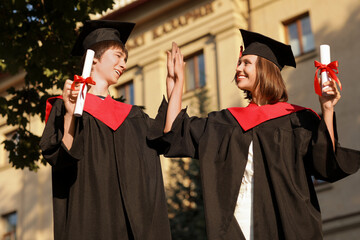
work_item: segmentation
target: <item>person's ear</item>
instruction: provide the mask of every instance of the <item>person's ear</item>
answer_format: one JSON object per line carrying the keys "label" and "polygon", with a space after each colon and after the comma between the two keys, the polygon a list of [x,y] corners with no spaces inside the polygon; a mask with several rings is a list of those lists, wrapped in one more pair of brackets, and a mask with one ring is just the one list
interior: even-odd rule
{"label": "person's ear", "polygon": [[100,60],[94,57],[93,60],[93,65],[97,64],[99,61]]}

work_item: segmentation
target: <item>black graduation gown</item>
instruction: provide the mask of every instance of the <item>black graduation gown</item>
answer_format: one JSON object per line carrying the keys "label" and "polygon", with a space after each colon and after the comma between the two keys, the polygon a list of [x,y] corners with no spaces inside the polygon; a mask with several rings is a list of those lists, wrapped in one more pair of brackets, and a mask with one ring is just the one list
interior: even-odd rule
{"label": "black graduation gown", "polygon": [[[156,151],[148,147],[146,140],[146,133],[152,121],[140,108],[115,101],[109,97],[104,100],[88,93],[85,106],[91,101],[90,108],[95,117],[84,110],[83,116],[76,119],[76,126],[74,139],[72,147],[68,150],[62,142],[63,132],[63,118],[65,111],[62,99],[55,99],[40,143],[44,158],[52,165],[54,225],[54,235],[56,240],[106,239],[117,240],[137,239],[142,240],[167,240],[171,239],[160,161]],[[107,122],[115,131],[98,119],[112,115],[116,118],[124,118],[120,122]],[[119,106],[125,109],[124,113],[115,111],[112,106]]]}
{"label": "black graduation gown", "polygon": [[343,148],[336,142],[336,153],[334,154],[329,134],[324,121],[320,121],[317,115],[308,110],[303,110],[265,121],[245,131],[230,112],[226,110],[210,113],[207,118],[189,117],[184,109],[179,113],[169,133],[162,135],[167,108],[167,104],[163,102],[156,119],[156,127],[149,133],[148,138],[168,157],[190,157],[199,159],[202,179],[207,235],[209,240],[232,240],[245,239],[234,215],[236,203],[247,160],[249,145],[253,140],[254,182],[253,215],[254,239],[300,239],[309,240],[322,238],[320,209],[311,178],[311,175],[330,182],[335,181],[357,171],[359,167],[360,152]]}

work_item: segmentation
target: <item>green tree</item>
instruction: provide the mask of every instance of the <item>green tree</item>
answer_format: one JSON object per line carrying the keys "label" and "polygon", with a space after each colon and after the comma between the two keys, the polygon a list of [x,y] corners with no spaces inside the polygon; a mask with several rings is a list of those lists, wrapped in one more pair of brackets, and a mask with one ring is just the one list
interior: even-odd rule
{"label": "green tree", "polygon": [[[167,197],[169,216],[173,240],[186,240],[191,239],[202,240],[206,240],[206,233],[203,198],[202,192],[199,160],[195,159],[171,159],[171,163],[169,171],[170,179],[170,183],[166,190],[167,192]],[[196,91],[194,99],[196,100],[191,105],[198,110],[198,116],[205,117],[207,113],[207,106],[209,100],[206,87]]]}
{"label": "green tree", "polygon": [[79,23],[89,19],[89,14],[95,14],[112,7],[113,0],[34,0],[2,0],[0,4],[0,71],[13,75],[26,71],[25,84],[19,88],[9,88],[7,97],[0,97],[0,114],[7,119],[7,124],[17,126],[18,130],[12,139],[3,142],[6,150],[10,152],[10,161],[15,168],[35,170],[39,168],[39,162],[46,164],[41,157],[39,146],[40,137],[31,132],[29,126],[29,118],[33,116],[40,116],[44,121],[46,99],[51,96],[50,89],[62,89],[65,80],[81,72],[78,68],[79,58],[72,57],[70,53],[77,36]]}

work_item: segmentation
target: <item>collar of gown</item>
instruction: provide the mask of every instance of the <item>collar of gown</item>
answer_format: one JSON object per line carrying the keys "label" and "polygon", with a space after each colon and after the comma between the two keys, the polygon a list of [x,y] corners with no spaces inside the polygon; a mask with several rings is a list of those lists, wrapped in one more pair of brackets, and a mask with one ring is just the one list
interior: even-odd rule
{"label": "collar of gown", "polygon": [[266,121],[287,115],[296,112],[304,110],[309,110],[313,112],[318,116],[312,109],[302,107],[284,102],[278,102],[278,103],[259,106],[255,103],[251,103],[246,107],[233,107],[228,109],[243,129],[246,131],[255,127]]}
{"label": "collar of gown", "polygon": [[[130,112],[132,105],[127,104],[117,101],[113,99],[109,95],[104,99],[89,93],[87,93],[85,101],[84,110],[85,111],[102,122],[115,131],[123,122],[126,118]],[[62,96],[56,96],[58,97],[48,98],[46,105],[46,110],[45,121],[47,122],[49,116],[54,102],[58,98],[62,99]]]}
{"label": "collar of gown", "polygon": [[99,97],[88,93],[85,100],[84,111],[85,111],[102,122],[115,131],[123,122],[126,118],[130,112],[132,105],[119,102],[115,100],[108,95],[104,100]]}

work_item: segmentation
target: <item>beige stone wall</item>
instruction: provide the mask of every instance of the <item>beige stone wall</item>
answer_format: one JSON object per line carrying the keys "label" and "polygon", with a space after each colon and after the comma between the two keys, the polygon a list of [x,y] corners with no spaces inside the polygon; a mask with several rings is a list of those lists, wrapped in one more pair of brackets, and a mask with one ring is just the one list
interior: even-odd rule
{"label": "beige stone wall", "polygon": [[[49,240],[53,239],[52,228],[52,209],[51,168],[48,166],[41,166],[37,173],[13,168],[8,162],[8,154],[4,149],[4,145],[0,144],[0,216],[15,211],[17,212],[17,226],[16,233],[17,239],[26,240]],[[5,119],[0,119],[0,142],[3,142],[8,134],[16,130],[15,127],[6,125]],[[40,135],[44,126],[39,119],[32,119],[31,124],[31,129],[35,134]],[[6,231],[4,219],[0,218],[0,239]]]}

